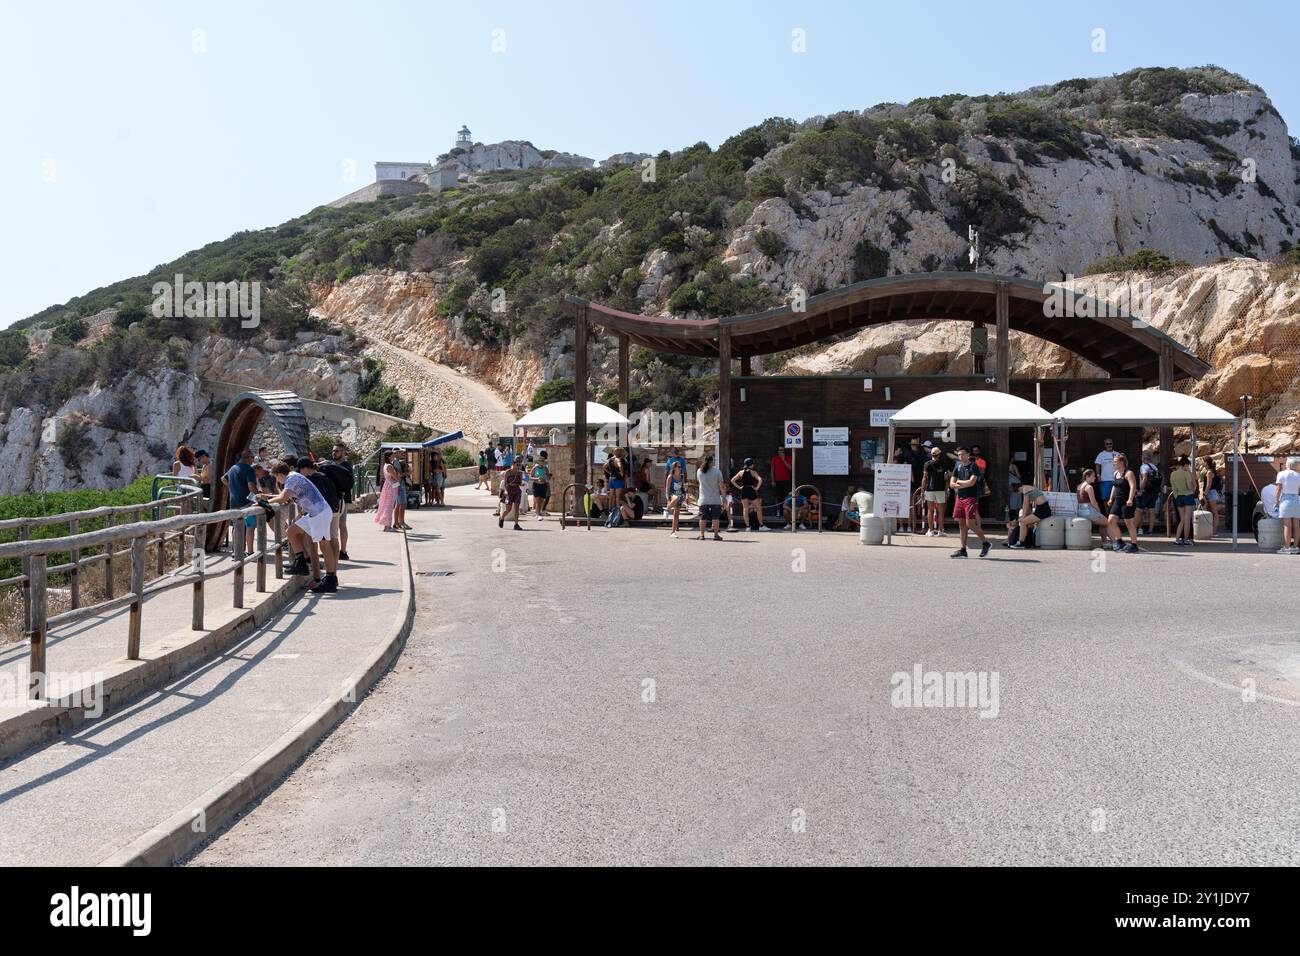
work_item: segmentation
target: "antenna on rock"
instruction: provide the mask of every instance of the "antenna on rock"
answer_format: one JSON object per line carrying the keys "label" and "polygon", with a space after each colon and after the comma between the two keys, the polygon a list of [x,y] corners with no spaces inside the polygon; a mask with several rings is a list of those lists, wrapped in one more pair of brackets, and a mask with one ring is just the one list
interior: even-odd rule
{"label": "antenna on rock", "polygon": [[969,244],[968,257],[974,271],[979,272],[980,249],[979,242],[979,232],[972,224],[968,228],[968,236]]}

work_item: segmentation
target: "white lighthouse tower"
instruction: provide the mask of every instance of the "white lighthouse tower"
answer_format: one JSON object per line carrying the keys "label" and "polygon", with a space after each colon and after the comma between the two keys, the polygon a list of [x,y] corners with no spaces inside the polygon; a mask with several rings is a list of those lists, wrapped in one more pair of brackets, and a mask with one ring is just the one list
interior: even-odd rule
{"label": "white lighthouse tower", "polygon": [[457,133],[455,148],[469,150],[473,144],[471,132],[466,125],[463,125]]}

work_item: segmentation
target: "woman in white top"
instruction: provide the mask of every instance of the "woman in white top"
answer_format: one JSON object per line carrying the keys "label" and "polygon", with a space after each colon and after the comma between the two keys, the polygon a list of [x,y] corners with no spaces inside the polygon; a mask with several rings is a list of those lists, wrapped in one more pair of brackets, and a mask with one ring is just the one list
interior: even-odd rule
{"label": "woman in white top", "polygon": [[173,476],[180,478],[193,478],[196,474],[196,461],[194,453],[187,445],[182,444],[177,448],[172,470]]}
{"label": "woman in white top", "polygon": [[1293,457],[1287,460],[1287,469],[1278,472],[1277,480],[1278,492],[1278,512],[1282,525],[1284,545],[1277,553],[1300,554],[1300,458]]}

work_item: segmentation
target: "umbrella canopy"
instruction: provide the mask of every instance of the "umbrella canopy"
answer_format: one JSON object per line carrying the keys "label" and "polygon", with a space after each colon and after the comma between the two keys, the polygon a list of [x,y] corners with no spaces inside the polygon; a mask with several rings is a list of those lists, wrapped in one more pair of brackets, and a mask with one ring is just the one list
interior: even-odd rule
{"label": "umbrella canopy", "polygon": [[985,427],[1043,425],[1051,423],[1053,415],[1032,402],[1003,392],[988,390],[961,391],[955,390],[934,393],[916,400],[894,414],[890,422],[894,427],[924,426]]}
{"label": "umbrella canopy", "polygon": [[1161,427],[1213,424],[1231,424],[1236,420],[1234,415],[1210,403],[1192,396],[1166,390],[1116,389],[1081,398],[1058,409],[1054,416],[1067,424]]}
{"label": "umbrella canopy", "polygon": [[[528,428],[573,427],[575,423],[576,402],[572,401],[563,401],[545,405],[528,413],[514,423],[515,427]],[[624,425],[629,424],[628,420],[616,411],[598,403],[587,401],[586,405],[588,426],[593,427],[607,425]]]}

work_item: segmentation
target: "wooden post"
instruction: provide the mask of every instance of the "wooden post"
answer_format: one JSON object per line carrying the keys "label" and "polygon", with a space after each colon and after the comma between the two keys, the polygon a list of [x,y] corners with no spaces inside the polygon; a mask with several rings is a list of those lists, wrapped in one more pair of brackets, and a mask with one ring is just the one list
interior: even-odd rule
{"label": "wooden post", "polygon": [[999,390],[1004,393],[1011,392],[1010,367],[1009,318],[1009,296],[1007,282],[998,280],[996,291],[996,345],[995,372]]}
{"label": "wooden post", "polygon": [[[265,513],[260,513],[257,517],[255,544],[257,551],[256,582],[256,590],[260,593],[266,592],[266,563],[265,558],[267,546],[266,522]],[[239,524],[244,524],[240,519]]]}
{"label": "wooden post", "polygon": [[283,558],[284,546],[282,516],[282,509],[276,508],[274,515],[274,534],[276,542],[275,555],[275,576],[277,580],[284,578]]}
{"label": "wooden post", "polygon": [[719,450],[719,466],[725,475],[731,476],[730,444],[731,430],[731,348],[730,331],[728,327],[720,325],[718,342],[719,356],[718,402],[719,412],[718,444]]}
{"label": "wooden post", "polygon": [[[104,586],[105,598],[111,600],[115,597],[114,558],[115,544],[110,541],[106,546],[104,563],[105,571]],[[112,528],[116,522],[116,514],[111,514],[107,516],[105,527]]]}
{"label": "wooden post", "polygon": [[165,572],[165,557],[166,533],[159,534],[157,546],[157,572],[158,576],[162,576]]}
{"label": "wooden post", "polygon": [[44,699],[46,660],[46,579],[47,555],[38,555],[30,558],[29,581],[30,610],[28,624],[30,648],[29,653],[29,698],[33,700]]}
{"label": "wooden post", "polygon": [[243,533],[232,534],[232,552],[235,563],[233,574],[234,589],[233,600],[233,607],[239,609],[243,608],[245,543],[245,537]]}
{"label": "wooden post", "polygon": [[[69,574],[70,604],[73,609],[80,607],[80,583],[79,579],[80,549],[70,549],[70,560],[72,567]],[[68,526],[70,536],[75,536],[79,530],[79,519],[69,519]]]}
{"label": "wooden post", "polygon": [[204,593],[206,572],[205,567],[205,553],[196,544],[194,559],[196,575],[193,587],[192,630],[199,631],[204,630],[204,609],[205,597]]}
{"label": "wooden post", "polygon": [[[33,563],[31,557],[23,557],[21,561],[21,572],[24,576],[24,580],[21,586],[21,590],[23,606],[23,621],[28,637],[30,637],[31,607],[31,571]],[[24,524],[19,527],[18,540],[27,541],[30,537],[29,524]]]}
{"label": "wooden post", "polygon": [[588,479],[587,470],[588,445],[586,405],[588,398],[588,304],[578,305],[575,323],[574,358],[575,435],[574,440],[574,481],[585,487]]}
{"label": "wooden post", "polygon": [[[630,366],[629,363],[629,336],[625,333],[618,333],[618,371],[619,413],[626,418],[628,414]],[[620,447],[627,448],[629,439],[628,426],[620,425],[618,429]],[[631,453],[629,448],[629,459]]]}
{"label": "wooden post", "polygon": [[143,599],[145,579],[146,552],[148,545],[147,537],[142,535],[131,540],[131,589],[135,599],[130,606],[129,614],[127,658],[137,661],[140,657],[140,642]]}
{"label": "wooden post", "polygon": [[[1162,339],[1160,343],[1158,379],[1158,387],[1162,390],[1174,390],[1174,356],[1173,343],[1167,339]],[[1158,430],[1159,450],[1159,460],[1162,474],[1166,483],[1173,467],[1173,428],[1163,427]]]}

